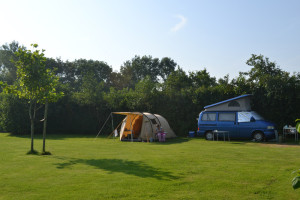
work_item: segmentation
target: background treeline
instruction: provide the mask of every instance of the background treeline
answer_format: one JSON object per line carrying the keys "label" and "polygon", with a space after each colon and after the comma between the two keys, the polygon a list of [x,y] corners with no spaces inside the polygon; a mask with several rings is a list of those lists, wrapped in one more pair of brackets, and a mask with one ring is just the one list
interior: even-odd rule
{"label": "background treeline", "polygon": [[[60,85],[56,90],[64,92],[64,97],[56,103],[50,104],[48,122],[48,133],[97,134],[100,128],[110,113],[114,111],[135,111],[157,113],[162,115],[167,119],[177,135],[186,135],[188,131],[197,129],[196,119],[204,106],[244,94],[253,94],[252,101],[252,108],[268,119],[275,122],[280,130],[284,124],[294,124],[294,120],[300,117],[300,73],[291,74],[282,70],[273,62],[261,55],[253,55],[245,62],[252,67],[250,71],[240,73],[238,77],[230,80],[228,75],[217,80],[215,77],[211,77],[208,71],[204,69],[187,73],[172,59],[167,57],[160,59],[149,56],[136,56],[122,65],[119,72],[114,72],[111,66],[101,61],[80,59],[73,61],[63,61],[59,59],[47,58],[47,67],[54,70],[60,81]],[[4,94],[0,88],[0,132],[6,131],[16,134],[26,134],[30,132],[30,127],[27,102],[11,95]],[[14,53],[20,46],[16,41],[9,44],[5,44],[0,47],[0,80],[12,85],[16,79],[16,68],[12,61],[16,59]],[[41,132],[42,123],[37,123],[36,132]],[[42,112],[36,117],[42,120]],[[107,127],[107,133],[111,132],[111,127]],[[220,69],[226,73],[226,68]]]}

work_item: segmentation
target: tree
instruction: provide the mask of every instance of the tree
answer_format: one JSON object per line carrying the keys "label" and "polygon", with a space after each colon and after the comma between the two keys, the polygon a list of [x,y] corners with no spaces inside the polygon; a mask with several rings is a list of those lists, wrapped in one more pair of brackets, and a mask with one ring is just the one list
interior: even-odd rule
{"label": "tree", "polygon": [[190,78],[187,75],[184,70],[179,67],[178,68],[178,69],[170,74],[167,80],[164,82],[163,87],[163,91],[167,94],[171,96],[176,94],[180,92],[179,91],[188,89],[189,88],[192,86],[192,82]]}
{"label": "tree", "polygon": [[12,84],[16,79],[16,70],[17,70],[15,65],[12,61],[12,60],[16,60],[16,57],[15,52],[20,48],[26,48],[24,47],[19,45],[19,43],[15,41],[14,41],[9,44],[5,44],[0,47],[0,80],[7,82],[8,84]]}
{"label": "tree", "polygon": [[162,81],[166,81],[166,80],[171,73],[175,71],[175,67],[177,66],[177,63],[173,60],[171,58],[165,57],[163,58],[162,58],[159,64],[159,76],[164,80]]}
{"label": "tree", "polygon": [[216,79],[215,77],[211,77],[209,73],[206,69],[198,71],[192,72],[191,71],[189,75],[192,80],[193,84],[193,86],[197,88],[200,87],[205,86],[203,87],[215,86],[216,84]]}
{"label": "tree", "polygon": [[280,69],[278,65],[274,62],[269,61],[269,58],[265,57],[261,55],[255,55],[253,54],[250,59],[246,62],[249,66],[253,66],[249,72],[241,73],[248,77],[247,83],[250,87],[251,92],[253,96],[252,100],[254,109],[260,111],[266,118],[275,122],[281,127],[288,123],[290,124],[294,122],[298,115],[297,112],[300,108],[298,103],[300,98],[299,97],[299,88],[300,84],[299,74],[290,76],[290,74]]}
{"label": "tree", "polygon": [[264,56],[262,55],[258,55],[252,54],[251,58],[247,60],[246,64],[254,67],[248,72],[244,73],[244,74],[249,76],[249,81],[257,82],[258,83],[263,84],[271,77],[277,76],[281,76],[284,72],[277,66],[275,62],[270,62],[268,57],[264,58]]}
{"label": "tree", "polygon": [[166,57],[161,59],[161,61],[157,58],[152,58],[152,56],[147,56],[139,57],[141,56],[136,56],[130,61],[126,61],[121,67],[120,71],[123,77],[123,81],[127,81],[127,87],[132,88],[134,88],[135,84],[139,82],[140,80],[145,79],[148,75],[153,82],[157,82],[161,80],[166,80],[169,75],[174,71],[177,64],[171,59]]}
{"label": "tree", "polygon": [[[39,46],[36,44],[32,44],[33,50],[27,50],[24,48],[19,48],[15,53],[17,60],[13,62],[17,68],[16,75],[17,73],[17,78],[14,85],[7,85],[7,83],[0,82],[4,88],[5,92],[10,93],[16,95],[20,98],[27,99],[29,102],[29,115],[31,127],[31,144],[30,153],[37,153],[34,149],[34,126],[36,117],[36,113],[38,109],[37,106],[38,103],[46,103],[45,110],[44,129],[46,128],[47,118],[48,101],[54,101],[63,94],[57,94],[55,90],[58,81],[50,69],[46,69],[46,58],[44,55],[44,50],[41,51],[36,49]],[[43,148],[43,153],[44,152],[44,146]]]}
{"label": "tree", "polygon": [[151,80],[152,79],[148,76],[142,80],[138,82],[135,86],[135,90],[132,90],[132,89],[128,91],[127,100],[127,106],[132,110],[144,111],[151,112],[151,110],[153,110],[155,99],[159,98],[158,97],[157,84],[159,84]]}

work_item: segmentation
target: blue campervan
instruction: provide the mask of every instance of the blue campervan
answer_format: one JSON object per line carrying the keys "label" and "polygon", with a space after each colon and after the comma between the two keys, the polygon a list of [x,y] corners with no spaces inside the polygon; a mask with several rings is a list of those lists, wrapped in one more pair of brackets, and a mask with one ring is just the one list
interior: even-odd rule
{"label": "blue campervan", "polygon": [[221,131],[229,133],[230,138],[254,139],[255,141],[259,141],[275,139],[277,133],[275,124],[266,120],[257,113],[251,110],[250,101],[251,95],[247,94],[230,99],[217,103],[203,107],[206,109],[199,114],[197,135],[205,137],[208,140],[213,140],[214,135],[214,131]]}

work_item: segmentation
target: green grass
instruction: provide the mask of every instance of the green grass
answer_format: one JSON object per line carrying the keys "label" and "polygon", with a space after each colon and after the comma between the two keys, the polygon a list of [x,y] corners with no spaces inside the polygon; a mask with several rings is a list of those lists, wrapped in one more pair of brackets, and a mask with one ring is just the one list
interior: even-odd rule
{"label": "green grass", "polygon": [[[121,142],[115,139],[86,137],[50,136],[47,140],[47,149],[53,155],[27,155],[30,145],[30,139],[26,137],[15,137],[5,133],[0,133],[0,199],[109,199],[227,199],[300,199],[300,190],[293,190],[291,184],[293,176],[291,172],[300,168],[300,145],[288,145],[266,144],[247,142],[237,142],[207,141],[197,138],[192,139],[178,138],[163,144],[155,143]],[[35,139],[35,149],[41,152],[42,139]]]}

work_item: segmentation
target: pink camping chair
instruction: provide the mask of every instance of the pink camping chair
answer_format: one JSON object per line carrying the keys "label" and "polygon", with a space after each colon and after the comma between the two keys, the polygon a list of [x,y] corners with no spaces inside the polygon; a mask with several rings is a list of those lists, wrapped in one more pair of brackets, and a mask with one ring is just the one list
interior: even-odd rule
{"label": "pink camping chair", "polygon": [[157,136],[160,143],[162,140],[162,135],[159,131],[157,134]]}
{"label": "pink camping chair", "polygon": [[161,141],[164,142],[165,142],[166,133],[164,132],[162,132],[161,135]]}

